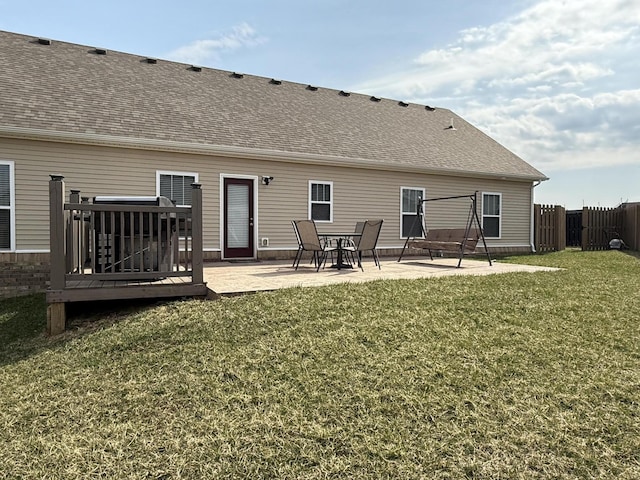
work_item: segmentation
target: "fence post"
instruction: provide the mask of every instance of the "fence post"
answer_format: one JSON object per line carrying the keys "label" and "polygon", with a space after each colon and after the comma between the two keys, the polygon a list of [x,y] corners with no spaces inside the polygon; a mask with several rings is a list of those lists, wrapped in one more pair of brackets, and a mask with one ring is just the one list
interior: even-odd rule
{"label": "fence post", "polygon": [[634,250],[640,250],[640,205],[635,205],[633,206],[627,206],[625,219],[624,220],[624,224],[625,238],[623,237],[628,247]]}
{"label": "fence post", "polygon": [[[65,191],[63,177],[62,175],[50,175],[51,179],[49,183],[50,221],[50,290],[62,290],[65,286],[66,263],[65,256],[65,216],[64,203]],[[64,303],[54,303],[47,306],[47,330],[49,335],[56,335],[63,332],[65,328],[66,316]]]}
{"label": "fence post", "polygon": [[195,285],[203,283],[203,246],[202,207],[202,192],[200,184],[194,183],[192,186],[192,205],[191,209],[192,221],[192,281]]}
{"label": "fence post", "polygon": [[555,206],[555,212],[554,210],[555,220],[555,229],[556,233],[555,240],[555,251],[561,251],[566,249],[566,211],[564,207],[560,206]]}
{"label": "fence post", "polygon": [[585,251],[589,250],[588,246],[589,242],[589,230],[590,226],[589,217],[589,211],[588,207],[582,207],[582,221],[581,249]]}

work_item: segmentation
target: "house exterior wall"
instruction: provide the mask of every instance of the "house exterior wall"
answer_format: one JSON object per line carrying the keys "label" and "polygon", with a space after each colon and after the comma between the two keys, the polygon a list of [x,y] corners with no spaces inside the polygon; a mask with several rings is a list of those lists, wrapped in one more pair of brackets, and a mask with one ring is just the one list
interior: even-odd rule
{"label": "house exterior wall", "polygon": [[[342,167],[333,165],[230,158],[193,154],[0,138],[0,158],[15,162],[16,254],[47,253],[49,249],[48,188],[49,173],[64,175],[68,195],[71,189],[81,190],[81,196],[92,197],[98,195],[156,195],[156,171],[196,172],[203,189],[204,241],[205,258],[215,259],[220,257],[220,203],[221,175],[255,176],[257,183],[257,241],[259,257],[287,256],[297,249],[290,220],[308,218],[309,180],[333,182],[333,224],[318,224],[319,231],[351,231],[357,220],[380,218],[385,220],[379,241],[380,249],[401,249],[405,242],[400,235],[400,187],[426,188],[427,198],[457,195],[469,195],[475,191],[498,192],[502,195],[502,238],[488,240],[489,248],[507,251],[528,251],[530,243],[532,193],[531,182],[477,178],[470,178]],[[463,227],[466,223],[470,203],[464,200],[427,203],[426,217],[429,227]],[[275,177],[270,185],[262,185],[259,180],[263,174]],[[260,248],[259,238],[269,238],[269,248]]]}

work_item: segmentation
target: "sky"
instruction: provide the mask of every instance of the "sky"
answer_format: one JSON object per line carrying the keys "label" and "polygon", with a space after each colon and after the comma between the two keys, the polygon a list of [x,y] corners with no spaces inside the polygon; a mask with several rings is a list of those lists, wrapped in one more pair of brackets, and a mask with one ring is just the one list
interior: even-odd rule
{"label": "sky", "polygon": [[0,0],[0,30],[226,70],[451,109],[550,178],[535,188],[535,203],[562,205],[571,210],[587,206],[614,207],[623,202],[640,200],[640,0],[318,0],[312,3],[299,0],[239,0],[216,2],[209,0],[164,1],[160,0],[112,0],[98,4],[84,1]]}

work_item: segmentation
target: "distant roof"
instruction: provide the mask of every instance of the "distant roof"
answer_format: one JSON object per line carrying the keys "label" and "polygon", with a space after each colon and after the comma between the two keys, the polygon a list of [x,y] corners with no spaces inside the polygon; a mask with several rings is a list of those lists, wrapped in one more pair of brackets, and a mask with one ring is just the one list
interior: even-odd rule
{"label": "distant roof", "polygon": [[308,85],[190,65],[0,31],[0,136],[9,136],[106,144],[110,143],[147,148],[225,153],[258,158],[316,160],[375,168],[535,180],[546,179],[545,175],[449,110]]}

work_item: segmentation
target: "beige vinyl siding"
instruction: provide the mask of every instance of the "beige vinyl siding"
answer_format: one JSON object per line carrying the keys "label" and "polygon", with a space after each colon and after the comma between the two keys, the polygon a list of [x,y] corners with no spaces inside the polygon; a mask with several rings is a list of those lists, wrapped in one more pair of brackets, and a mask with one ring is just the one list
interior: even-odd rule
{"label": "beige vinyl siding", "polygon": [[[0,144],[0,154],[15,161],[16,195],[16,250],[31,251],[48,250],[49,221],[48,216],[48,187],[49,175],[54,173],[64,175],[67,198],[72,189],[80,190],[81,196],[92,197],[99,195],[156,195],[156,170],[170,170],[178,166],[187,171],[196,171],[203,166],[201,157],[127,149],[1,139]],[[203,215],[218,218],[217,195],[205,202]],[[210,226],[205,235],[205,245],[213,242],[212,235],[218,233]],[[217,190],[217,184],[213,184],[211,176],[205,179],[201,174],[200,181],[205,181]]]}
{"label": "beige vinyl siding", "polygon": [[[333,180],[333,222],[317,224],[319,231],[352,231],[356,220],[381,218],[385,220],[380,239],[380,246],[400,247],[405,243],[400,237],[400,190],[402,186],[426,188],[428,198],[443,196],[472,194],[476,190],[501,192],[503,196],[503,237],[499,240],[492,240],[489,245],[529,245],[530,205],[531,184],[527,182],[510,182],[459,178],[384,171],[309,165],[295,165],[272,161],[264,172],[275,178],[269,186],[259,185],[259,227],[258,238],[266,237],[270,239],[270,248],[295,248],[296,242],[290,223],[292,219],[305,219],[308,215],[308,180]],[[466,225],[470,201],[463,199],[429,203],[427,209],[427,220],[432,227],[462,227]]]}
{"label": "beige vinyl siding", "polygon": [[[197,172],[203,191],[204,251],[214,251],[220,249],[220,175],[257,176],[257,192],[256,239],[269,238],[270,249],[295,249],[297,245],[290,220],[308,218],[309,180],[329,180],[333,182],[333,223],[319,225],[321,231],[351,231],[357,220],[383,218],[384,223],[379,242],[380,247],[397,248],[405,243],[400,237],[400,187],[426,188],[427,198],[471,194],[476,190],[502,193],[502,239],[489,241],[490,245],[528,245],[531,213],[531,182],[505,181],[444,176],[275,161],[253,160],[119,148],[7,139],[0,139],[0,158],[15,161],[16,211],[16,250],[21,251],[48,251],[48,188],[49,174],[63,174],[68,194],[72,188],[81,190],[81,196],[92,197],[99,195],[156,195],[156,170]],[[427,222],[430,227],[460,227],[466,224],[469,202],[456,200],[431,203],[427,204]],[[270,185],[264,185],[258,180],[263,174],[275,177]]]}
{"label": "beige vinyl siding", "polygon": [[[427,198],[472,194],[475,190],[502,192],[502,238],[490,240],[489,245],[530,245],[531,184],[527,182],[511,182],[424,175],[331,167],[298,166],[294,169],[289,165],[280,165],[273,163],[270,172],[276,178],[268,188],[274,189],[268,196],[261,186],[260,195],[260,237],[269,237],[271,246],[295,246],[295,238],[290,227],[290,220],[294,218],[307,218],[308,179],[333,179],[334,197],[334,220],[332,224],[319,224],[318,231],[350,231],[357,220],[381,218],[385,220],[379,241],[381,246],[400,247],[404,242],[400,237],[400,187],[426,188]],[[427,222],[431,228],[459,228],[465,226],[468,217],[470,201],[463,199],[427,203]],[[288,227],[285,231],[285,238],[280,237],[281,228],[285,223]],[[275,173],[283,166],[285,170],[281,174]],[[262,218],[269,211],[269,218]],[[481,203],[481,193],[477,200]]]}

